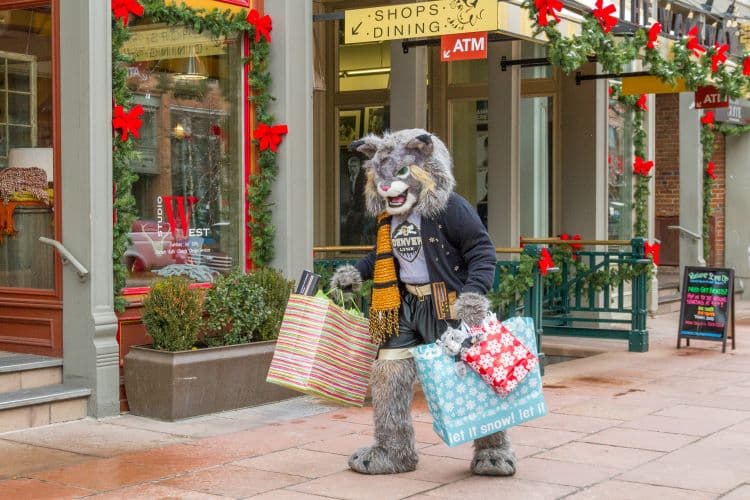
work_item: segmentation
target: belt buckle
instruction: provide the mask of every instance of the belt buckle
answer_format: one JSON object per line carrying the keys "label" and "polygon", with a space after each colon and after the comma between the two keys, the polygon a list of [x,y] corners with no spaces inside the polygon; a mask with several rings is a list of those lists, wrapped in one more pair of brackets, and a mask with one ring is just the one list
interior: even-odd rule
{"label": "belt buckle", "polygon": [[422,288],[423,285],[417,285],[413,287],[417,293],[415,294],[420,302],[424,301],[426,295],[423,293]]}

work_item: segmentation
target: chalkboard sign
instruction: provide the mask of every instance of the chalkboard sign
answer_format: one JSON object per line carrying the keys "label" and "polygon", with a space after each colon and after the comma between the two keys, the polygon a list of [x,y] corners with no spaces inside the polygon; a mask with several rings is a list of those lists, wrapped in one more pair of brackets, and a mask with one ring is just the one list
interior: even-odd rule
{"label": "chalkboard sign", "polygon": [[723,268],[686,267],[684,271],[683,284],[681,291],[681,302],[677,348],[681,348],[681,340],[685,338],[689,347],[691,339],[718,341],[722,341],[722,352],[726,352],[726,343],[729,331],[731,331],[732,349],[735,349],[734,308],[734,270]]}

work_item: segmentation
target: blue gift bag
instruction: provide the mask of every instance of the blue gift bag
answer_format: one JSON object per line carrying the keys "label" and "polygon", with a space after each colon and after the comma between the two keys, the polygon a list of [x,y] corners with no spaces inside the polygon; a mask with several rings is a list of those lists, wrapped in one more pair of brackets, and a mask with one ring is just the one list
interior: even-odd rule
{"label": "blue gift bag", "polygon": [[[547,414],[538,364],[507,397],[501,397],[469,367],[464,376],[458,375],[455,369],[455,360],[436,344],[427,344],[410,349],[415,359],[418,374],[433,420],[433,428],[448,446],[455,446],[543,416]],[[514,317],[502,323],[533,353],[537,353],[533,319],[525,317]]]}

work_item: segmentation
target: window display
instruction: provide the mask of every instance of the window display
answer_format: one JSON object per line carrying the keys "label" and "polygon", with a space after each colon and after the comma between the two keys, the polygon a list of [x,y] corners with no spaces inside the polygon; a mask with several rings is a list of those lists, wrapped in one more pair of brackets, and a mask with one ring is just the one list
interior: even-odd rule
{"label": "window display", "polygon": [[[615,240],[630,239],[632,235],[632,175],[633,153],[632,134],[633,122],[632,111],[615,99],[609,97],[608,117],[607,154],[608,176],[608,238]],[[619,84],[619,82],[610,82],[610,84]]]}
{"label": "window display", "polygon": [[218,275],[240,264],[242,200],[242,102],[241,45],[238,40],[215,39],[184,28],[172,28],[140,20],[122,50],[133,58],[129,68],[128,83],[135,95],[134,102],[144,107],[143,123],[137,145],[140,157],[130,165],[139,178],[133,188],[138,216],[132,227],[131,242],[123,257],[129,272],[128,287],[148,286],[157,276],[182,275],[198,282],[211,282]]}

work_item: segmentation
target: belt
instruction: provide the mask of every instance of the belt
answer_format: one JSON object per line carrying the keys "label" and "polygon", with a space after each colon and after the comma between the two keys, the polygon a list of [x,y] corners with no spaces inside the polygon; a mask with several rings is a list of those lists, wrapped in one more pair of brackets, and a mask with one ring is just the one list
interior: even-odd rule
{"label": "belt", "polygon": [[414,295],[421,299],[432,294],[431,284],[427,283],[429,284],[419,285],[405,284],[406,291]]}
{"label": "belt", "polygon": [[395,360],[408,359],[413,357],[410,350],[412,348],[391,348],[387,349],[379,349],[377,359],[382,360]]}

